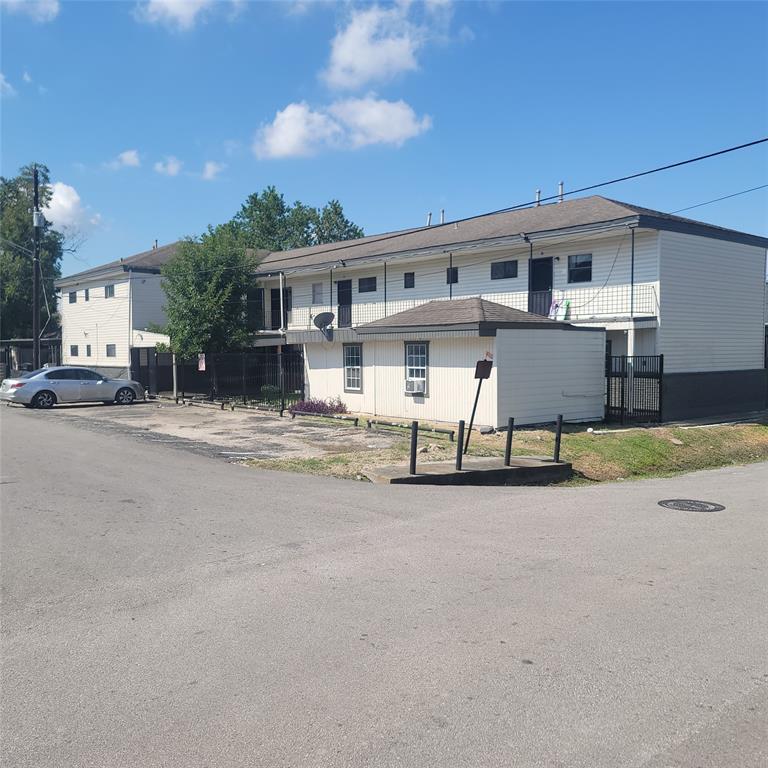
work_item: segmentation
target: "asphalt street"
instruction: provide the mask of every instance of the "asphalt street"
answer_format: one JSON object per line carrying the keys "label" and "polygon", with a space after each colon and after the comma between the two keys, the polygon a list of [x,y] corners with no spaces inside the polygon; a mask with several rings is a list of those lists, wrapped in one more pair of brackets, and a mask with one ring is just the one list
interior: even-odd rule
{"label": "asphalt street", "polygon": [[[336,767],[585,766],[591,768],[748,768],[768,765],[768,464],[734,467],[668,479],[572,488],[462,488],[392,487],[254,470],[167,444],[93,430],[44,412],[1,408],[2,440],[2,762],[3,766]],[[726,505],[722,512],[683,512],[658,507],[659,499],[699,498]]]}

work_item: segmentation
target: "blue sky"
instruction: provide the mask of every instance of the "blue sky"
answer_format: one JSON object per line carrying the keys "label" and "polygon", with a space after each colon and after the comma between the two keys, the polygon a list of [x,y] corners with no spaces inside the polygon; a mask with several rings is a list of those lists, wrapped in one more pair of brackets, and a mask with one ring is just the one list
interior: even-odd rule
{"label": "blue sky", "polygon": [[[570,189],[768,136],[768,3],[427,2],[390,4],[155,0],[148,2],[2,1],[2,174],[8,176],[32,160],[48,164],[55,184],[55,220],[86,235],[78,254],[65,257],[64,274],[199,232],[232,216],[248,194],[274,183],[289,199],[317,205],[338,197],[350,217],[371,233],[422,224],[428,211],[457,218],[529,200],[536,188],[553,195],[561,178]],[[768,182],[768,144],[608,188],[602,194],[670,212]],[[690,216],[755,233],[768,234],[768,189],[688,212]]]}

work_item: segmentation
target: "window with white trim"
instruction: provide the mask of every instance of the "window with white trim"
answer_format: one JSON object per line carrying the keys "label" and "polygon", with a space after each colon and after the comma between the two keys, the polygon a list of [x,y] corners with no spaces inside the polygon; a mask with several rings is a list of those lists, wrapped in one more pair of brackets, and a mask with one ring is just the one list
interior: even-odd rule
{"label": "window with white trim", "polygon": [[87,344],[86,347],[86,355],[87,357],[91,357],[91,349],[92,349],[90,344]]}
{"label": "window with white trim", "polygon": [[406,375],[405,384],[405,388],[406,394],[426,394],[427,388],[428,353],[428,342],[406,342],[405,347],[405,371]]}
{"label": "window with white trim", "polygon": [[111,285],[105,285],[105,298],[110,298],[115,296],[115,288],[114,284],[109,284]]}
{"label": "window with white trim", "polygon": [[87,288],[85,289],[84,290],[84,301],[88,302],[89,300],[89,289]]}
{"label": "window with white trim", "polygon": [[319,305],[323,304],[323,283],[313,283],[312,286],[312,305]]}
{"label": "window with white trim", "polygon": [[345,391],[354,391],[358,392],[362,391],[362,344],[347,344],[343,346],[344,364],[344,387]]}
{"label": "window with white trim", "polygon": [[592,279],[592,254],[568,255],[568,283],[590,282]]}
{"label": "window with white trim", "polygon": [[68,303],[72,304],[77,302],[77,291],[73,291],[68,293]]}
{"label": "window with white trim", "polygon": [[79,352],[78,347],[78,345],[70,345],[70,356],[73,357],[77,357]]}
{"label": "window with white trim", "polygon": [[114,344],[107,344],[106,347],[106,357],[116,357],[116,345]]}

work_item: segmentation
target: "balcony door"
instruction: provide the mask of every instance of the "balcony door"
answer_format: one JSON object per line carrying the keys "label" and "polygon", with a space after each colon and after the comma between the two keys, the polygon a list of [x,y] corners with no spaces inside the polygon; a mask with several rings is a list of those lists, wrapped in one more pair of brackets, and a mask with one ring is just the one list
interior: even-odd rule
{"label": "balcony door", "polygon": [[338,310],[338,328],[351,327],[352,323],[352,280],[339,280],[337,284]]}
{"label": "balcony door", "polygon": [[528,311],[535,314],[548,316],[552,300],[553,274],[553,257],[533,259],[530,263],[529,290],[528,299]]}

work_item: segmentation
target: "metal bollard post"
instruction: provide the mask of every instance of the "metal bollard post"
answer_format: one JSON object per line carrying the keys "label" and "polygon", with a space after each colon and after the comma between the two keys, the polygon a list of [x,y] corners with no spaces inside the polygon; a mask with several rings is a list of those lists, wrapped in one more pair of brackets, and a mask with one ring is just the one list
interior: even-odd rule
{"label": "metal bollard post", "polygon": [[560,459],[560,455],[561,439],[562,431],[563,415],[559,414],[556,421],[556,426],[555,443],[553,461],[558,463]]}
{"label": "metal bollard post", "polygon": [[510,467],[511,462],[512,441],[514,426],[514,418],[509,416],[508,421],[505,449],[504,462],[504,466]]}
{"label": "metal bollard post", "polygon": [[411,424],[410,453],[410,463],[409,472],[412,476],[416,474],[416,459],[418,436],[418,421],[413,420]]}
{"label": "metal bollard post", "polygon": [[462,467],[464,440],[465,421],[461,419],[458,423],[457,447],[456,456],[456,471],[461,471]]}

